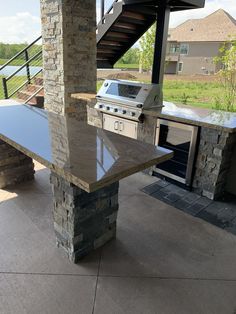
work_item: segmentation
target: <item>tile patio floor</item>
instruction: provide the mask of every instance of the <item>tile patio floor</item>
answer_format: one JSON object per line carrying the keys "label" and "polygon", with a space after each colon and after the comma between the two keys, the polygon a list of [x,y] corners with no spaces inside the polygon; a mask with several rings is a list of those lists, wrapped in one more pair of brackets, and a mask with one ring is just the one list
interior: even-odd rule
{"label": "tile patio floor", "polygon": [[145,186],[157,179],[140,174],[134,175],[122,181],[120,191],[120,206],[117,239],[109,243],[102,249],[85,258],[79,265],[72,265],[62,251],[56,248],[51,215],[52,201],[48,170],[37,164],[36,180],[6,191],[0,189],[0,314],[92,314],[119,314],[123,313],[146,314],[236,314],[236,236],[178,210],[140,191]]}

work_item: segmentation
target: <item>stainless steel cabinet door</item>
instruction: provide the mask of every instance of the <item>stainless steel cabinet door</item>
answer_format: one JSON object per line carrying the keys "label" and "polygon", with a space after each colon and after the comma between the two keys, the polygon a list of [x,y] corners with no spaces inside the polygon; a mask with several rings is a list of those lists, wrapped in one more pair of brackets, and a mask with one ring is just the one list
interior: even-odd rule
{"label": "stainless steel cabinet door", "polygon": [[115,133],[119,133],[119,122],[118,118],[115,117],[110,115],[104,114],[103,115],[103,127],[104,129]]}
{"label": "stainless steel cabinet door", "polygon": [[119,134],[135,139],[137,139],[137,128],[138,124],[139,123],[128,120],[123,119],[119,119]]}
{"label": "stainless steel cabinet door", "polygon": [[128,120],[116,117],[111,115],[103,114],[103,129],[126,136],[132,138],[137,139],[137,129],[138,123],[133,121]]}

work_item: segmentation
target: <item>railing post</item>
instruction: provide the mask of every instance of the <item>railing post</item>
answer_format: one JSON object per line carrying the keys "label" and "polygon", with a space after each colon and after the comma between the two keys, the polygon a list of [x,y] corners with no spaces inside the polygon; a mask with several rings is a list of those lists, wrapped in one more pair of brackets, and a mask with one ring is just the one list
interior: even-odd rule
{"label": "railing post", "polygon": [[105,7],[104,2],[106,0],[101,0],[101,21],[102,25],[104,21]]}
{"label": "railing post", "polygon": [[5,77],[3,78],[2,79],[3,87],[4,95],[5,99],[6,99],[10,98],[8,96],[7,81]]}
{"label": "railing post", "polygon": [[[26,66],[27,78],[29,85],[31,83],[30,68],[29,64],[27,63]],[[25,58],[26,62],[30,61],[29,60],[28,50],[25,50]]]}

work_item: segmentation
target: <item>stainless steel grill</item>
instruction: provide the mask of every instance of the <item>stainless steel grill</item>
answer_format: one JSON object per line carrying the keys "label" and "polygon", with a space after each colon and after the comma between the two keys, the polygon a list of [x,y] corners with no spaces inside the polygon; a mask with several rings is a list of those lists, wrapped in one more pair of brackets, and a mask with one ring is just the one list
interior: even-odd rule
{"label": "stainless steel grill", "polygon": [[103,84],[97,95],[97,103],[95,107],[98,110],[104,113],[109,114],[131,120],[140,121],[142,114],[143,110],[148,108],[162,106],[160,94],[160,86],[156,84],[146,84],[138,82],[133,82],[122,80],[106,80]]}

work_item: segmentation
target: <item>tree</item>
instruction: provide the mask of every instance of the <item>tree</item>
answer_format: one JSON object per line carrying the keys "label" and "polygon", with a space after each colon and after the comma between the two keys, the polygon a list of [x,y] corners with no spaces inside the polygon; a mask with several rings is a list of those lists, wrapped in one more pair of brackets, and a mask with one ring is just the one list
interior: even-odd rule
{"label": "tree", "polygon": [[118,62],[118,63],[125,64],[138,64],[139,62],[139,48],[132,48],[128,50],[124,55]]}
{"label": "tree", "polygon": [[216,97],[216,103],[217,109],[225,109],[228,111],[236,111],[236,37],[230,39],[219,49],[220,55],[214,59],[214,62],[218,64],[222,68],[219,72],[219,76],[222,84],[224,88],[224,95]]}
{"label": "tree", "polygon": [[140,40],[140,62],[141,68],[147,70],[151,70],[153,61],[154,51],[155,38],[156,28],[156,24],[154,24],[142,37]]}

